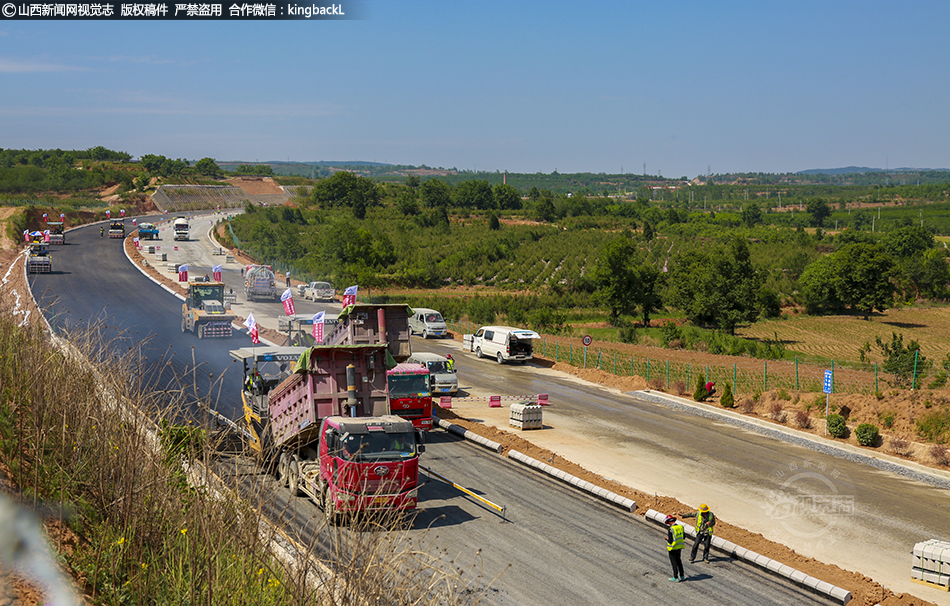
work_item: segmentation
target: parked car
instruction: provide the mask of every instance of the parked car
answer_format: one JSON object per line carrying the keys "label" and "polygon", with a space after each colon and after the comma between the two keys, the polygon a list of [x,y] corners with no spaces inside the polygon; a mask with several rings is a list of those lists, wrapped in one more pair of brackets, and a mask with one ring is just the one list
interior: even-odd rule
{"label": "parked car", "polygon": [[505,326],[486,326],[478,329],[465,346],[475,353],[476,357],[487,357],[494,358],[500,364],[509,361],[517,361],[524,363],[533,358],[533,340],[542,338],[536,332],[528,330]]}
{"label": "parked car", "polygon": [[458,380],[454,367],[450,367],[447,357],[428,352],[418,352],[413,354],[407,359],[407,363],[418,364],[427,367],[429,371],[430,391],[433,395],[440,394],[446,394],[455,395],[458,390]]}
{"label": "parked car", "polygon": [[334,301],[335,292],[331,284],[327,282],[316,281],[310,283],[304,288],[303,299],[309,299],[313,301]]}
{"label": "parked car", "polygon": [[410,333],[419,334],[426,338],[430,336],[444,337],[448,335],[447,326],[440,312],[432,309],[422,308],[414,308],[409,320]]}

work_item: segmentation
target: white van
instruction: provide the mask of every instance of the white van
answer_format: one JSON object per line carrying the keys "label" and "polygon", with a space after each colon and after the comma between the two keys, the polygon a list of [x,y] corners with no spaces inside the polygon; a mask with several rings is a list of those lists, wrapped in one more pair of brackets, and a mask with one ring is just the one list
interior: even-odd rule
{"label": "white van", "polygon": [[451,368],[446,357],[434,353],[426,352],[415,352],[407,359],[407,363],[418,364],[425,366],[430,371],[429,386],[430,394],[446,394],[455,395],[458,390],[458,381],[454,366]]}
{"label": "white van", "polygon": [[533,331],[505,326],[488,326],[479,328],[472,337],[471,344],[471,350],[475,352],[476,357],[488,357],[496,359],[499,364],[509,361],[519,361],[523,363],[533,358],[533,340],[542,338],[537,333]]}
{"label": "white van", "polygon": [[430,336],[444,337],[448,336],[447,326],[441,314],[436,310],[424,308],[414,308],[409,320],[410,333],[421,334],[426,340]]}

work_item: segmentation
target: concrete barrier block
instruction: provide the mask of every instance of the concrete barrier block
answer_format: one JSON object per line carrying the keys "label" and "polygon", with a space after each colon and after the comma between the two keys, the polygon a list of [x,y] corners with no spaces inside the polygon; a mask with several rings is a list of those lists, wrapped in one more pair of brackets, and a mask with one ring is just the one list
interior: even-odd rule
{"label": "concrete barrier block", "polygon": [[821,581],[814,577],[810,576],[806,576],[802,584],[806,587],[813,589],[816,589],[818,585]]}
{"label": "concrete barrier block", "polygon": [[847,604],[851,599],[851,593],[843,588],[837,587],[833,587],[831,591],[831,597],[843,604]]}
{"label": "concrete barrier block", "polygon": [[749,560],[748,553],[749,555],[750,551],[743,547],[737,545],[733,551],[733,554],[737,557],[744,560]]}
{"label": "concrete barrier block", "polygon": [[775,560],[770,560],[766,565],[767,569],[774,572],[778,572],[783,565],[779,562]]}
{"label": "concrete barrier block", "polygon": [[825,594],[829,596],[834,586],[827,582],[823,581],[819,581],[815,588],[815,590]]}
{"label": "concrete barrier block", "polygon": [[800,571],[794,570],[789,577],[793,581],[800,584],[804,584],[805,579],[809,576]]}
{"label": "concrete barrier block", "polygon": [[787,578],[791,578],[791,575],[797,570],[787,565],[781,564],[777,572],[781,575]]}
{"label": "concrete barrier block", "polygon": [[755,564],[763,567],[767,567],[767,565],[770,559],[764,556],[759,554],[755,554],[755,557],[751,561]]}

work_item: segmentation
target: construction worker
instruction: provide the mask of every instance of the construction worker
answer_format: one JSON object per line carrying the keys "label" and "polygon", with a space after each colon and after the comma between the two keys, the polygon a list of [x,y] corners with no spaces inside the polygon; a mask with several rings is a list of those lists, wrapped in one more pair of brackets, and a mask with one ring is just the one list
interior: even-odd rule
{"label": "construction worker", "polygon": [[104,227],[100,226],[100,238],[103,238],[104,231]]}
{"label": "construction worker", "polygon": [[681,555],[685,545],[685,537],[683,525],[675,524],[676,518],[669,514],[664,521],[668,529],[667,536],[667,547],[670,561],[672,566],[673,576],[668,579],[672,582],[680,582],[686,579]]}
{"label": "construction worker", "polygon": [[446,354],[447,363],[446,364],[447,368],[450,372],[454,372],[455,368],[455,364],[454,360],[451,355],[452,354]]}
{"label": "construction worker", "polygon": [[694,562],[697,556],[699,545],[702,543],[704,547],[703,559],[705,563],[709,563],[709,550],[716,520],[715,516],[710,510],[708,505],[704,503],[700,505],[697,511],[680,514],[684,518],[696,518],[696,523],[695,527],[696,535],[691,551],[690,558],[690,564]]}

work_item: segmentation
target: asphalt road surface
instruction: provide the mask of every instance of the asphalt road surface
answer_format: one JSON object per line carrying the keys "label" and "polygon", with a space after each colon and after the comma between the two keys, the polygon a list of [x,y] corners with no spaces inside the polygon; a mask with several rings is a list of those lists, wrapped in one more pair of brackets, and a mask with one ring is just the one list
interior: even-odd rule
{"label": "asphalt road surface", "polygon": [[[412,532],[428,538],[437,529],[437,541],[451,560],[461,562],[468,558],[477,565],[476,585],[491,585],[489,601],[496,604],[639,603],[686,603],[704,601],[721,604],[816,603],[827,602],[739,562],[723,558],[703,567],[687,565],[688,582],[670,584],[664,532],[628,514],[437,430],[431,436],[423,464],[461,485],[466,486],[507,507],[506,520],[448,485],[432,478],[420,491],[421,510]],[[150,367],[153,386],[171,385],[213,404],[221,413],[237,418],[236,386],[241,374],[226,352],[247,344],[247,335],[237,334],[229,339],[199,339],[180,331],[180,302],[128,264],[117,240],[99,239],[96,226],[70,231],[69,246],[54,250],[55,274],[30,276],[34,292],[57,330],[75,330],[97,322],[104,341],[117,350],[141,344],[145,367]],[[312,523],[320,511],[303,497],[291,498],[285,489],[272,488],[288,506],[280,509],[303,543],[320,542],[311,535],[320,529]],[[513,377],[530,386],[530,367],[518,368]],[[472,378],[463,371],[463,382]]]}

